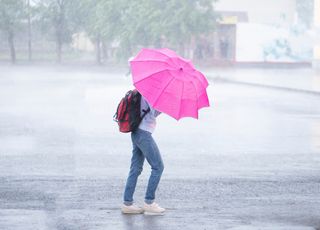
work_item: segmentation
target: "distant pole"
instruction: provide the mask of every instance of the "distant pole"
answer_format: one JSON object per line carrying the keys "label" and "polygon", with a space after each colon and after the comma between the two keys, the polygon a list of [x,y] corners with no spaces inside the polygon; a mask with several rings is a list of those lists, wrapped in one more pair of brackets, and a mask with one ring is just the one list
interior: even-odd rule
{"label": "distant pole", "polygon": [[31,15],[30,4],[30,0],[27,0],[28,16],[28,60],[31,61],[32,59],[32,51],[31,36]]}
{"label": "distant pole", "polygon": [[[314,28],[317,34],[316,35],[317,38],[320,38],[320,0],[314,0]],[[318,39],[317,39],[313,49],[313,67],[318,70],[320,71],[320,40]]]}

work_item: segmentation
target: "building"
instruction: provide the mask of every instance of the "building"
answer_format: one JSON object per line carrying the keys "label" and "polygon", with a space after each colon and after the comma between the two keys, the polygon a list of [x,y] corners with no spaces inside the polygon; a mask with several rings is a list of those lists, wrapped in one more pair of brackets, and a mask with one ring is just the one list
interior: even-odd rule
{"label": "building", "polygon": [[312,59],[312,43],[308,34],[307,28],[302,27],[297,16],[297,4],[296,0],[262,0],[258,1],[252,0],[220,0],[214,4],[215,9],[220,15],[220,19],[213,41],[215,51],[213,57],[214,61],[233,63],[259,63],[264,62],[275,63],[310,63]]}
{"label": "building", "polygon": [[320,0],[314,0],[314,27],[315,41],[313,53],[313,65],[315,69],[320,70]]}

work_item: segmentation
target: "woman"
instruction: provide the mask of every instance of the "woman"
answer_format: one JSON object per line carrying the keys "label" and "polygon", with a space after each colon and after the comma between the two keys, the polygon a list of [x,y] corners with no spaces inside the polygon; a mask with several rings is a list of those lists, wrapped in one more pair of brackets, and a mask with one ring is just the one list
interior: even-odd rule
{"label": "woman", "polygon": [[[164,213],[165,209],[159,206],[155,201],[155,192],[159,183],[164,167],[160,152],[152,136],[156,126],[156,117],[161,113],[151,107],[144,97],[141,97],[141,113],[149,108],[150,108],[150,112],[145,115],[137,130],[133,131],[131,134],[132,146],[133,144],[132,156],[130,169],[124,193],[124,201],[120,211],[125,214],[135,214],[144,213],[148,215],[160,215]],[[141,173],[143,169],[143,165],[145,158],[150,165],[152,170],[149,179],[143,207],[141,208],[133,204],[133,196],[137,182],[138,177]]]}

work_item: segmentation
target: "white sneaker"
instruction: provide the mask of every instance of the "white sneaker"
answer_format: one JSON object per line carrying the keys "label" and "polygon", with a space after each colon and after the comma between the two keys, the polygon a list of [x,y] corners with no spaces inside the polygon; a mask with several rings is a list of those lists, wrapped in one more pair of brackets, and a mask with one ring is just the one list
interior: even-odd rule
{"label": "white sneaker", "polygon": [[144,203],[144,208],[143,206],[144,214],[149,215],[163,215],[165,211],[165,209],[159,206],[157,203],[154,202],[151,204]]}
{"label": "white sneaker", "polygon": [[140,207],[137,206],[133,204],[131,205],[127,205],[123,204],[121,208],[121,212],[124,214],[139,214],[143,213],[144,210]]}

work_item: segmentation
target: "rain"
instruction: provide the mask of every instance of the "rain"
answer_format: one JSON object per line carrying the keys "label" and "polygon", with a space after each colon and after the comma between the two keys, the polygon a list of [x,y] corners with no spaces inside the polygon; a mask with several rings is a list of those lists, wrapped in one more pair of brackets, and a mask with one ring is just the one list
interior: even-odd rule
{"label": "rain", "polygon": [[[281,1],[227,0],[136,0],[0,0],[0,229],[9,230],[115,229],[120,230],[150,229],[309,230],[320,230],[320,0],[285,0]],[[143,48],[168,48],[190,61],[208,80],[207,92],[210,106],[199,110],[198,119],[188,117],[177,120],[163,112],[157,119],[157,126],[153,136],[159,147],[165,168],[156,192],[156,201],[167,210],[163,216],[131,215],[122,214],[120,208],[123,202],[123,194],[130,166],[132,147],[130,134],[121,133],[113,117],[120,101],[127,91],[134,88],[129,62]],[[134,194],[135,203],[142,206],[151,168],[146,161]]]}

